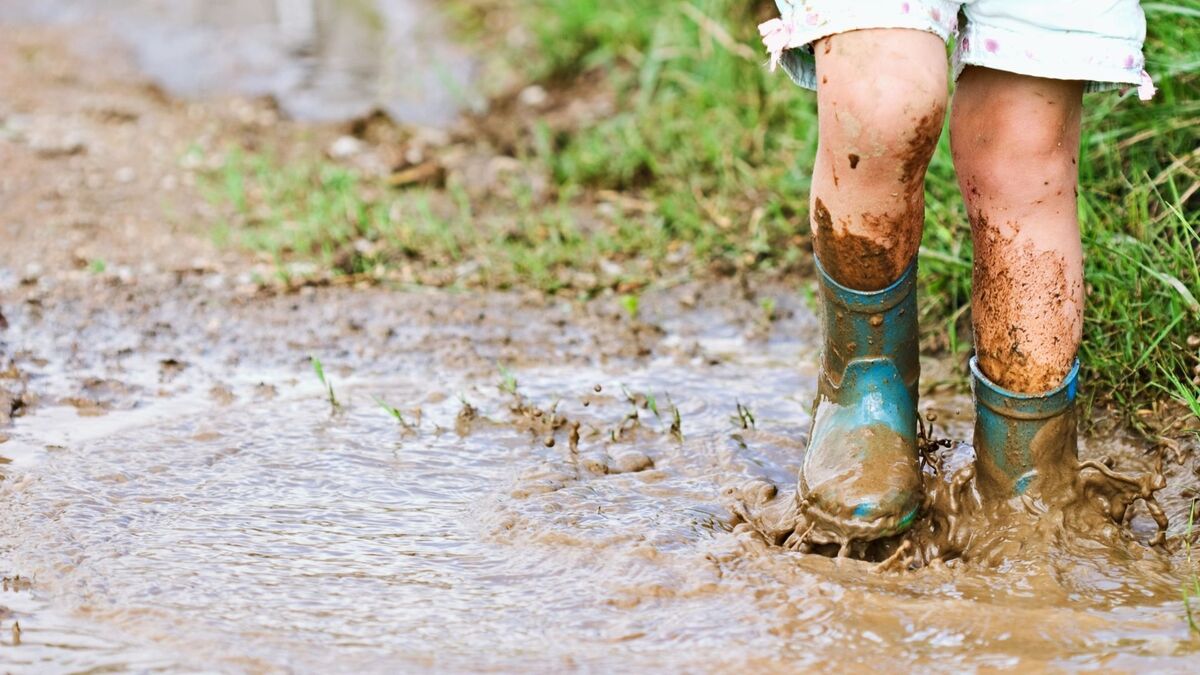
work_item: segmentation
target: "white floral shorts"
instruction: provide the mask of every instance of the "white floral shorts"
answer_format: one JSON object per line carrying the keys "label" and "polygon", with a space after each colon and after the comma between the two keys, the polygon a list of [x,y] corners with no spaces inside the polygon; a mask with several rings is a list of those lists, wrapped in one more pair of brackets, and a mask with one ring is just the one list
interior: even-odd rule
{"label": "white floral shorts", "polygon": [[811,45],[817,39],[853,30],[875,28],[907,28],[931,32],[946,40],[956,37],[953,65],[955,79],[968,64],[1045,78],[1089,81],[1089,92],[1135,85],[1143,101],[1153,96],[1154,88],[1144,69],[1142,46],[1145,36],[1145,16],[1137,0],[775,0],[783,16],[758,26],[774,66],[781,65],[800,86],[816,89],[815,63]]}

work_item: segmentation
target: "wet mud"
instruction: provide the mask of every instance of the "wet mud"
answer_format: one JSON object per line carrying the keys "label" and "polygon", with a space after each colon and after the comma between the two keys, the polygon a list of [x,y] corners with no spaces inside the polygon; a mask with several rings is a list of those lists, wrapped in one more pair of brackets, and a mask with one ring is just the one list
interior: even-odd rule
{"label": "wet mud", "polygon": [[1013,223],[997,226],[980,213],[973,213],[972,224],[976,263],[973,272],[973,301],[972,324],[981,367],[989,378],[1011,391],[1033,393],[1048,391],[1059,386],[1073,365],[1082,317],[1078,313],[1082,298],[1081,280],[1069,280],[1067,260],[1061,252],[1040,249],[1027,237],[1018,244],[1019,226]]}
{"label": "wet mud", "polygon": [[[999,486],[980,479],[975,449],[965,442],[931,438],[928,426],[921,435],[921,470],[925,496],[918,522],[905,534],[874,541],[816,538],[813,521],[792,504],[795,492],[755,481],[726,493],[734,512],[767,542],[791,550],[878,561],[877,571],[911,571],[948,564],[982,569],[1037,565],[1065,552],[1081,556],[1073,564],[1089,563],[1087,557],[1101,551],[1115,559],[1139,559],[1166,571],[1172,546],[1168,544],[1169,521],[1155,494],[1168,487],[1161,457],[1130,472],[1115,471],[1116,458],[1106,455],[1078,461],[1065,450],[1076,442],[1074,427],[1050,427],[1037,444],[1054,446],[1034,450],[1042,455],[1052,455],[1060,462],[1039,464],[1046,469],[1031,489],[1018,497],[1011,497],[1011,485]],[[1145,520],[1136,532],[1128,528],[1135,511]],[[1187,538],[1178,538],[1173,545],[1187,548]],[[1073,415],[1061,419],[1073,424]]]}
{"label": "wet mud", "polygon": [[[122,88],[81,71],[44,90],[12,86],[0,112],[24,140],[1,139],[0,210],[7,246],[0,248],[0,383],[9,413],[0,423],[0,660],[5,671],[333,672],[577,670],[786,671],[822,668],[1191,670],[1200,650],[1186,623],[1179,587],[1196,569],[1184,546],[1188,509],[1200,482],[1194,442],[1184,439],[1163,465],[1164,488],[1153,479],[1159,457],[1147,443],[1115,433],[1081,439],[1083,463],[1072,475],[1080,511],[1015,504],[1007,521],[978,505],[969,446],[927,439],[922,455],[928,517],[917,537],[839,559],[826,543],[801,553],[792,493],[804,454],[818,369],[820,324],[796,282],[679,281],[643,292],[636,320],[609,294],[584,302],[536,295],[346,285],[275,287],[253,282],[258,262],[213,247],[202,226],[210,216],[189,186],[171,143],[219,130],[198,105],[182,106],[137,87]],[[937,418],[937,438],[969,439],[972,407],[954,362],[925,360],[921,412]],[[51,72],[72,73],[40,42],[36,61]],[[63,120],[89,131],[81,143],[66,142]],[[320,359],[334,395],[313,374],[313,356]],[[1006,528],[1037,535],[979,537]],[[0,46],[30,47],[27,33]],[[125,183],[114,178],[126,166],[137,174]]]}
{"label": "wet mud", "polygon": [[925,174],[942,131],[945,109],[944,105],[938,105],[934,110],[919,118],[913,120],[914,130],[902,152],[899,179],[902,184],[909,186],[916,184],[923,184]]}
{"label": "wet mud", "polygon": [[[1154,546],[1155,517],[1138,504],[1109,535],[1090,537],[1071,519],[1044,524],[1055,534],[991,560],[995,548],[962,523],[976,516],[966,446],[929,443],[923,459],[930,512],[929,537],[890,549],[852,551],[877,562],[828,559],[822,546],[801,554],[763,514],[793,501],[816,377],[816,320],[798,296],[776,288],[780,317],[765,339],[747,334],[757,306],[732,285],[683,287],[646,296],[641,319],[662,329],[649,344],[613,300],[566,305],[510,295],[338,290],[247,299],[169,277],[125,287],[57,289],[53,303],[29,304],[8,293],[5,344],[47,402],[10,426],[0,491],[0,563],[29,584],[4,596],[23,632],[15,662],[183,670],[202,664],[224,670],[382,670],[398,665],[471,670],[564,667],[721,669],[746,667],[795,668],[827,663],[1038,667],[1048,665],[1184,668],[1197,654],[1181,614],[1177,587],[1188,570],[1180,542],[1192,467],[1170,464],[1158,500],[1173,523],[1166,546]],[[131,400],[91,417],[60,401],[81,387],[80,373],[126,384]],[[1087,438],[1085,487],[1106,470],[1105,453],[1123,469],[1150,469],[1138,443]],[[968,399],[927,395],[922,408],[945,418],[941,436],[968,437]],[[333,409],[307,361],[320,355],[340,403]],[[1118,494],[1096,481],[1116,510],[1135,489]],[[210,399],[215,385],[229,391],[229,403]],[[400,411],[403,423],[380,407],[380,400]]]}
{"label": "wet mud", "polygon": [[[840,218],[835,229],[834,217],[819,197],[813,203],[814,245],[815,253],[825,269],[839,284],[855,290],[874,291],[886,288],[900,277],[912,259],[907,246],[889,246],[886,240],[879,240],[875,237],[850,231],[846,218]],[[888,215],[862,214],[863,226],[876,233],[893,233],[912,229],[907,227],[898,228]]]}

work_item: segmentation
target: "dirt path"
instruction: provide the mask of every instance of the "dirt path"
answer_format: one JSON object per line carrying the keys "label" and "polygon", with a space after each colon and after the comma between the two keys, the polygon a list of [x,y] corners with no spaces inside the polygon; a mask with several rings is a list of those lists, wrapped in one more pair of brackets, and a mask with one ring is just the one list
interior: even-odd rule
{"label": "dirt path", "polygon": [[[261,101],[177,102],[138,81],[114,46],[79,29],[0,29],[0,307],[7,325],[0,333],[0,474],[0,662],[14,670],[135,669],[250,671],[388,670],[398,664],[460,670],[553,668],[790,669],[827,664],[1187,669],[1200,648],[1183,621],[1178,589],[1187,571],[1183,553],[1096,551],[1072,544],[1007,572],[950,567],[899,576],[766,547],[731,516],[723,501],[741,485],[788,485],[801,456],[814,375],[816,323],[802,296],[785,287],[689,282],[647,293],[635,319],[611,297],[580,305],[531,294],[330,287],[275,294],[254,283],[271,268],[249,256],[212,246],[208,231],[216,216],[197,188],[197,173],[227,142],[288,143],[319,153],[340,130],[288,124]],[[1171,467],[1163,500],[1178,540],[1198,467],[1193,453]],[[962,394],[938,392],[924,399],[954,437],[966,436],[970,408]],[[1145,466],[1144,446],[1123,437],[1089,439],[1085,454],[1114,456],[1125,466]],[[339,403],[332,405],[309,365],[312,355],[322,360]],[[1130,523],[1135,540],[1149,538],[1154,524],[1143,512]],[[925,387],[937,390],[939,364],[929,362]],[[773,322],[761,310],[763,296],[776,300]],[[378,403],[396,407],[401,424]]]}

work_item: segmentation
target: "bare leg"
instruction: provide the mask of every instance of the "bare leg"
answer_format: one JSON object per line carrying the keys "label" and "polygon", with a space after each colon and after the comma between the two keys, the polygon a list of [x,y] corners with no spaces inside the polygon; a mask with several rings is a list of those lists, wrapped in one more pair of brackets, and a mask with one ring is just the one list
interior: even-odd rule
{"label": "bare leg", "polygon": [[1038,78],[971,66],[960,77],[951,116],[951,138],[955,164],[972,227],[975,254],[972,311],[976,351],[983,374],[1001,387],[1019,393],[1043,393],[1060,385],[1072,367],[1081,339],[1084,296],[1081,247],[1076,204],[1077,167],[1083,82]]}
{"label": "bare leg", "polygon": [[848,32],[823,39],[814,45],[818,83],[819,145],[813,175],[810,210],[817,257],[830,275],[841,285],[860,291],[880,290],[899,278],[918,251],[924,218],[924,175],[942,128],[947,97],[946,47],[935,34],[905,29],[873,29]]}

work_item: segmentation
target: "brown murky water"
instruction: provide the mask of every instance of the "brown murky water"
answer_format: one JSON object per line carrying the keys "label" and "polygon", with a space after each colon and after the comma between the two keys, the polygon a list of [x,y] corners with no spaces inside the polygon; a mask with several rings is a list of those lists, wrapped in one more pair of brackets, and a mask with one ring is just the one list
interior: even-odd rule
{"label": "brown murky water", "polygon": [[[0,567],[33,581],[30,588],[0,596],[22,618],[22,646],[0,648],[11,670],[88,669],[383,671],[399,667],[461,670],[632,669],[712,670],[841,667],[1191,669],[1200,654],[1200,640],[1189,637],[1178,590],[1189,569],[1183,553],[1100,547],[1081,537],[994,570],[959,564],[882,574],[867,563],[805,555],[766,545],[727,510],[729,492],[754,480],[789,488],[800,463],[815,380],[814,319],[792,293],[779,293],[781,320],[767,330],[755,326],[756,303],[700,286],[644,297],[642,325],[631,323],[613,303],[580,306],[530,303],[513,296],[331,291],[244,304],[204,290],[133,293],[92,289],[48,309],[24,304],[10,310],[6,346],[46,396],[36,412],[18,420],[0,451],[14,460],[0,485]],[[969,404],[962,394],[926,397],[953,438],[968,434]],[[1163,498],[1176,537],[1186,524],[1182,489],[1196,481],[1191,466],[1175,467]],[[1138,445],[1091,439],[1085,455],[1112,454],[1124,466],[1145,466]],[[320,353],[343,406],[332,411],[305,358]],[[517,394],[502,390],[496,362],[511,364]],[[1143,541],[1155,528],[1143,511],[1130,528]],[[399,407],[413,429],[404,429],[374,399]],[[683,439],[672,433],[672,405],[678,408]]]}

